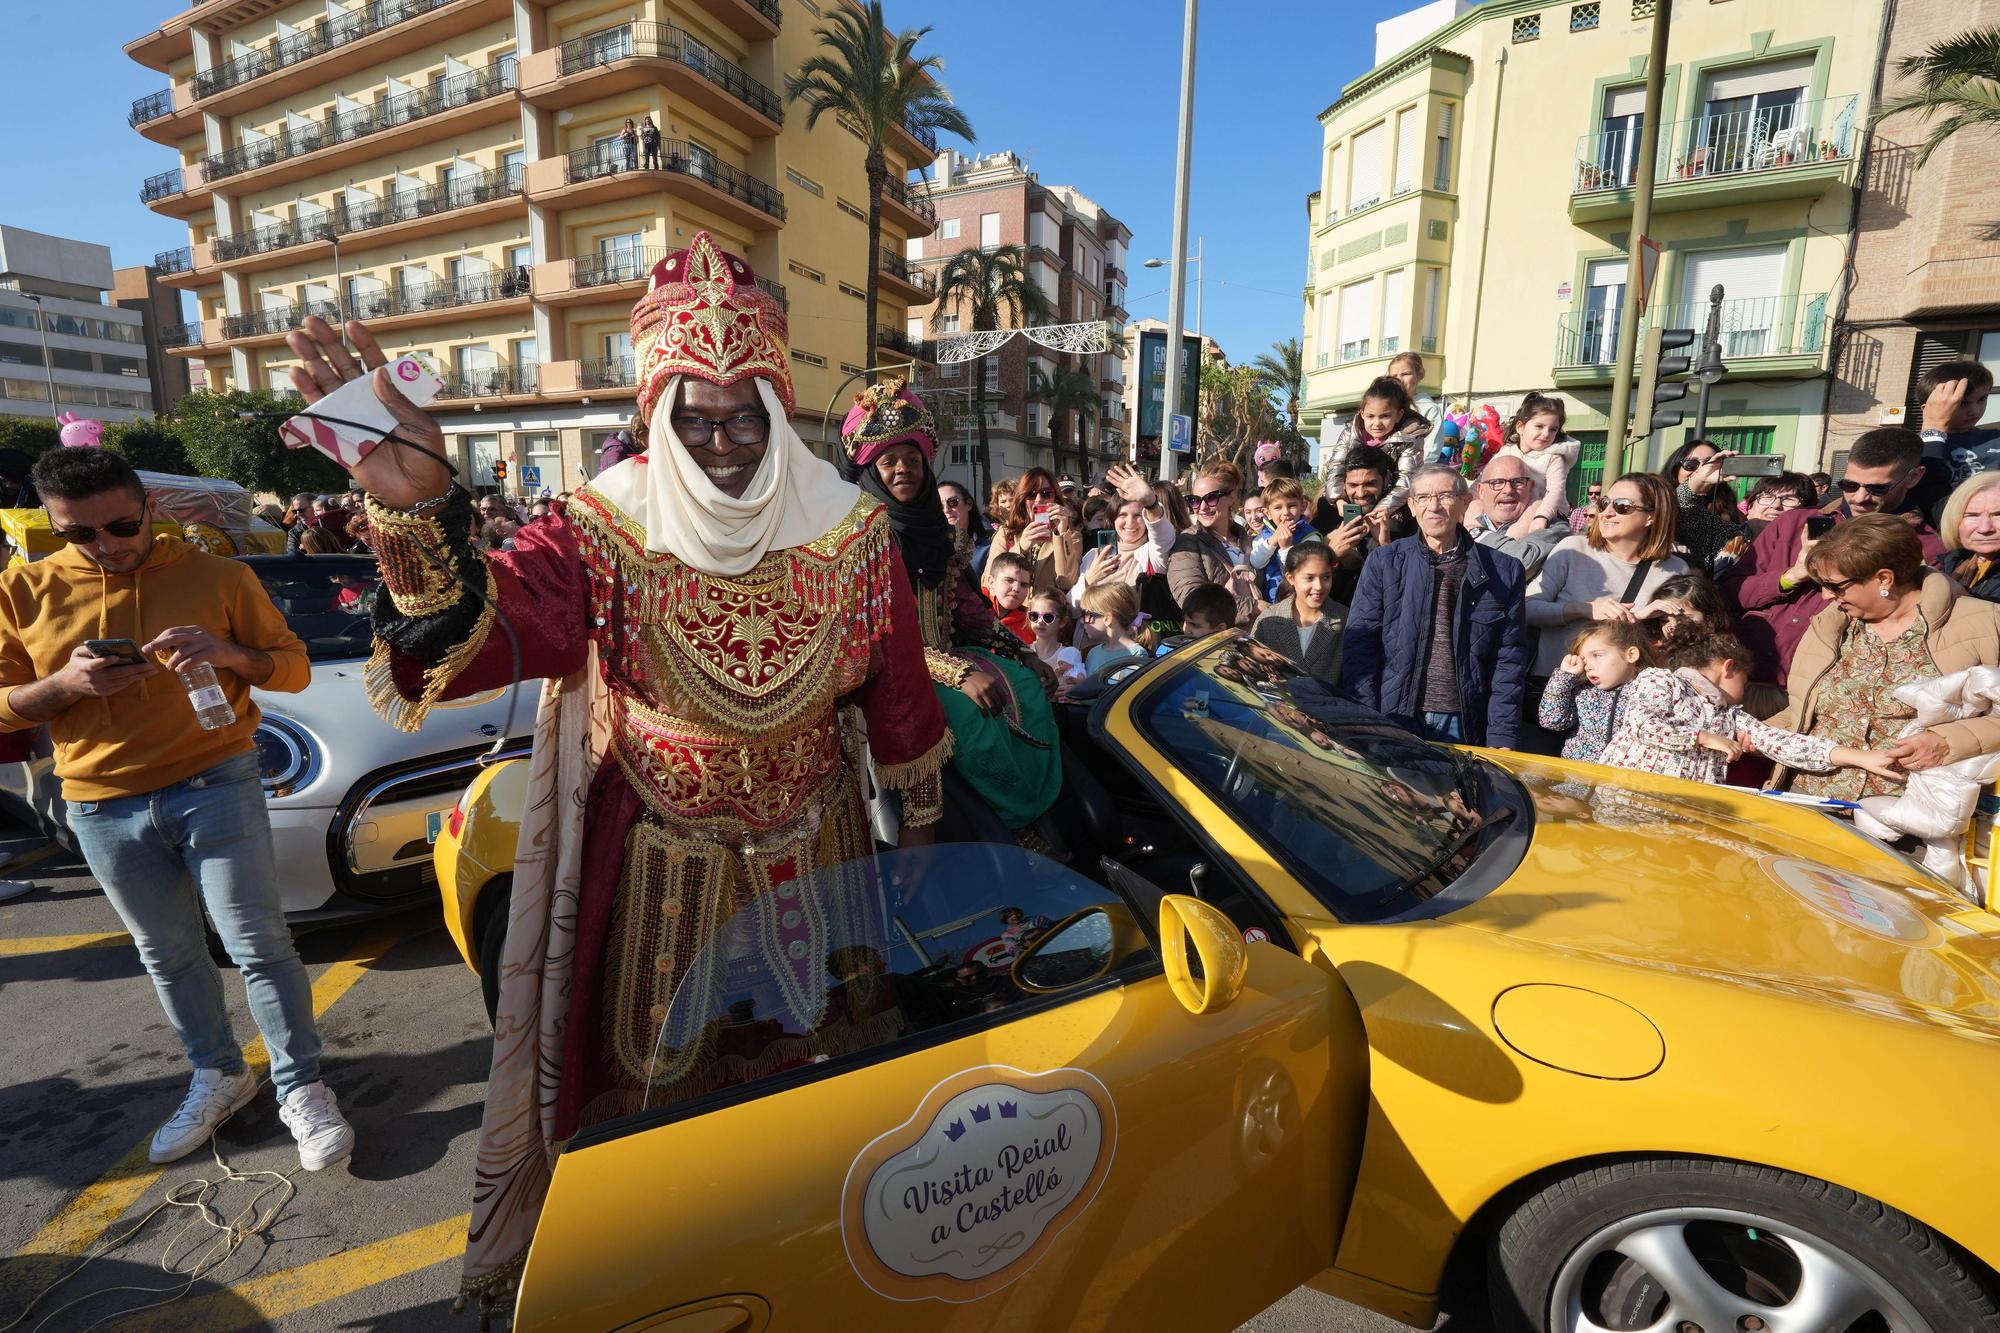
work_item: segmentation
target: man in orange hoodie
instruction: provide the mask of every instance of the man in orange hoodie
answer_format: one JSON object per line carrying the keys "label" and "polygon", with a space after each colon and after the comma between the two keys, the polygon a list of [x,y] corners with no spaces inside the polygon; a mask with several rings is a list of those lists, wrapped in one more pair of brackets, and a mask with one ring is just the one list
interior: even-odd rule
{"label": "man in orange hoodie", "polygon": [[[308,978],[283,916],[253,734],[260,718],[249,689],[301,691],[310,679],[307,653],[248,567],[153,533],[147,493],[127,462],[106,450],[59,448],[37,460],[33,479],[63,550],[39,562],[0,573],[0,732],[50,725],[70,829],[82,854],[133,938],[166,1012],[196,1069],[187,1097],[151,1141],[151,1161],[172,1162],[201,1146],[222,1121],[253,1099],[260,1086],[231,1030],[218,970],[206,950],[203,905],[243,977],[252,1014],[266,1041],[282,1121],[292,1130],[307,1170],[347,1158],[354,1139],[318,1069],[320,1049]],[[173,674],[205,663],[216,686],[191,694]],[[128,639],[137,650],[135,662],[85,644]]]}

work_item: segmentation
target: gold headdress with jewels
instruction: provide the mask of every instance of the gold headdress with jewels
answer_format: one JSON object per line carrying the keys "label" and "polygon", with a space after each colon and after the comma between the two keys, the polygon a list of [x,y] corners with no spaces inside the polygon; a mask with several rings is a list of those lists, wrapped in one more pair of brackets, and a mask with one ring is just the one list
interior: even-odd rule
{"label": "gold headdress with jewels", "polygon": [[669,255],[653,268],[651,289],[634,306],[631,323],[641,419],[650,418],[658,397],[675,376],[691,376],[723,387],[758,375],[769,379],[788,414],[796,408],[787,352],[788,326],[782,306],[759,286],[748,262],[721,249],[706,230],[697,233],[687,249]]}

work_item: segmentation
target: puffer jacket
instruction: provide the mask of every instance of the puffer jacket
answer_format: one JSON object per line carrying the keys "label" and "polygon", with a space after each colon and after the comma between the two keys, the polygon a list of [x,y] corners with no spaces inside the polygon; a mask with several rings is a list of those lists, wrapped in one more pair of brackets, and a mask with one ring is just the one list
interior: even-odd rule
{"label": "puffer jacket", "polygon": [[1361,430],[1358,414],[1342,426],[1325,453],[1321,473],[1323,494],[1339,495],[1350,452],[1359,448],[1381,448],[1388,454],[1392,465],[1392,484],[1377,506],[1378,510],[1405,506],[1414,471],[1424,462],[1425,444],[1433,425],[1427,418],[1412,412],[1386,439],[1379,442],[1367,441]]}
{"label": "puffer jacket", "polygon": [[[1976,667],[2000,666],[2000,606],[1965,594],[1949,577],[1927,570],[1920,591],[1919,607],[1927,627],[1927,647],[1937,676],[1949,676]],[[1836,659],[1849,622],[1837,606],[1830,605],[1813,617],[1795,652],[1789,676],[1789,706],[1770,721],[1772,726],[1785,730],[1809,733],[1814,723],[1817,689]],[[1937,724],[1927,730],[1950,745],[1949,762],[2000,751],[2000,715],[1985,715]]]}

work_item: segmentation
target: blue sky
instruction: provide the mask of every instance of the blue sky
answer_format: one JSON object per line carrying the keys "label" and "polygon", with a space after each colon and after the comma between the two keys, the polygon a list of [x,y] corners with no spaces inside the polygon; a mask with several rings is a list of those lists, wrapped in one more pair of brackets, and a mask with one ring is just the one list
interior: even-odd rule
{"label": "blue sky", "polygon": [[[980,150],[1013,148],[1049,183],[1073,184],[1127,222],[1134,232],[1129,302],[1133,317],[1166,316],[1165,272],[1138,266],[1170,245],[1181,13],[1174,0],[1013,0],[1005,6],[958,0],[889,0],[891,25],[935,27],[929,45],[947,59],[946,82],[974,122]],[[1300,330],[1300,292],[1305,276],[1304,197],[1317,171],[1317,112],[1372,61],[1373,22],[1409,5],[1370,0],[1332,5],[1320,0],[1208,0],[1200,36],[1190,236],[1206,236],[1205,330],[1239,361]],[[77,0],[53,5],[7,0],[0,39],[0,122],[11,126],[0,160],[7,196],[0,222],[107,243],[121,267],[185,243],[185,225],[143,209],[136,195],[143,178],[172,166],[172,154],[126,127],[130,101],[164,86],[165,78],[126,59],[119,47],[181,7],[180,0]]]}

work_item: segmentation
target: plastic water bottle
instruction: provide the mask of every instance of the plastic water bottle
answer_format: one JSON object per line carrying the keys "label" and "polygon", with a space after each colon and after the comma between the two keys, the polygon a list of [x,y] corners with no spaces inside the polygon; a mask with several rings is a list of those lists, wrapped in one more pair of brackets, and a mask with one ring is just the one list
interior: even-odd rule
{"label": "plastic water bottle", "polygon": [[199,726],[206,731],[234,725],[236,716],[222,688],[212,665],[202,661],[185,668],[177,673],[188,693],[195,710]]}

